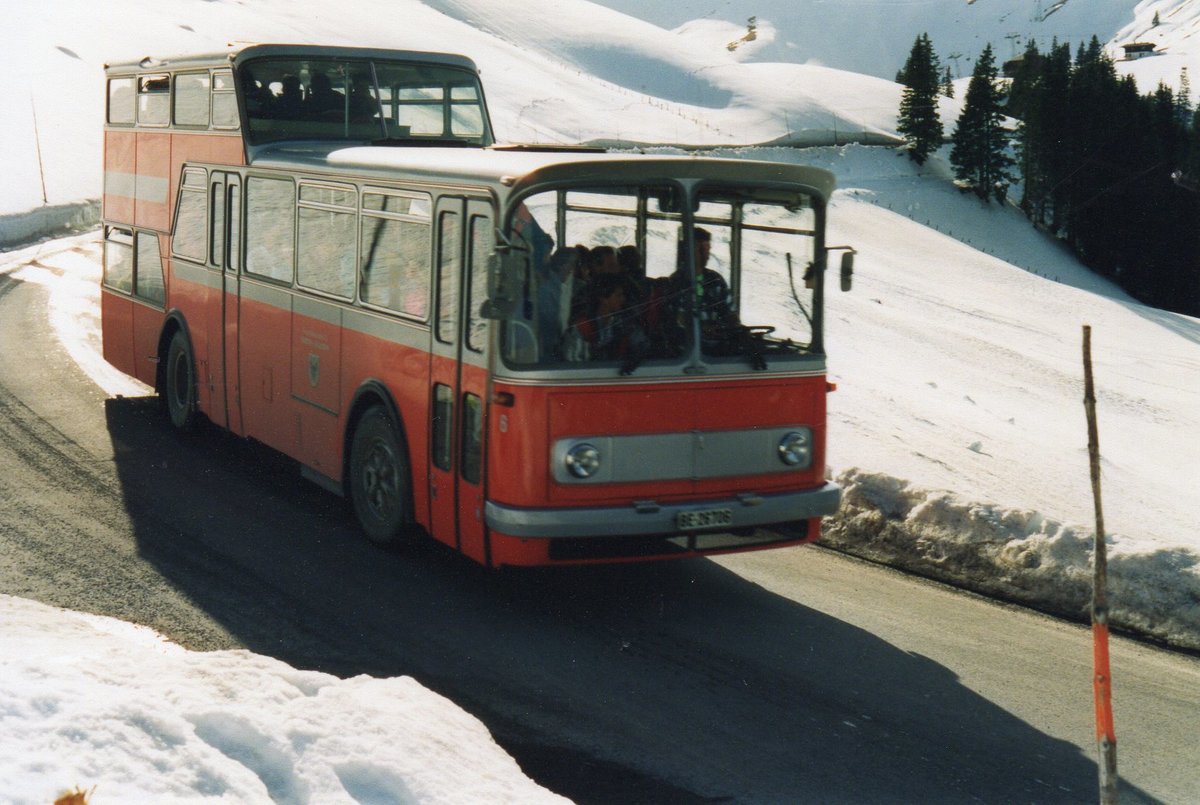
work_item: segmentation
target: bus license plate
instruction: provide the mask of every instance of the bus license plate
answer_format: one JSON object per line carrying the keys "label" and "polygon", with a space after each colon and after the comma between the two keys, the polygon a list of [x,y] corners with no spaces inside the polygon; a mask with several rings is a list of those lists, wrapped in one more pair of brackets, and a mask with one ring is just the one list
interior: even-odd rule
{"label": "bus license plate", "polygon": [[731,526],[733,522],[732,508],[711,509],[678,512],[676,524],[679,530],[687,530]]}

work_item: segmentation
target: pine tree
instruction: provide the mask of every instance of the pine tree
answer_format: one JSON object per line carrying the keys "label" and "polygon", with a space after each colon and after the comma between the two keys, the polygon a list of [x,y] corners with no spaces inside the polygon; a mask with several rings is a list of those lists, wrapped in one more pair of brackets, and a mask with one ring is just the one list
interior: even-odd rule
{"label": "pine tree", "polygon": [[1055,202],[1065,236],[1084,262],[1105,274],[1111,273],[1113,266],[1109,245],[1115,231],[1106,208],[1113,195],[1109,190],[1126,170],[1133,151],[1128,138],[1137,127],[1136,90],[1123,89],[1112,61],[1105,53],[1097,37],[1093,37],[1087,46],[1080,45],[1070,77],[1065,127],[1059,132],[1068,158],[1064,176],[1061,180],[1062,197]]}
{"label": "pine tree", "polygon": [[950,159],[957,179],[972,188],[980,198],[987,200],[993,197],[1002,202],[1006,197],[1008,188],[1014,179],[1011,170],[1013,162],[1008,153],[1009,137],[1002,125],[1004,92],[997,80],[997,71],[990,43],[985,48],[976,63],[966,94],[964,106],[952,137],[953,146]]}
{"label": "pine tree", "polygon": [[1193,104],[1191,100],[1191,89],[1187,65],[1181,67],[1179,89],[1175,96],[1175,102],[1180,123],[1186,126],[1191,122],[1193,111]]}
{"label": "pine tree", "polygon": [[941,89],[941,94],[950,99],[955,98],[953,80],[950,67],[946,66],[943,71]]}
{"label": "pine tree", "polygon": [[897,76],[906,87],[902,94],[897,125],[898,132],[906,138],[909,156],[919,165],[924,163],[928,156],[942,144],[943,130],[937,105],[940,87],[938,64],[928,34],[921,34],[916,38],[906,64]]}

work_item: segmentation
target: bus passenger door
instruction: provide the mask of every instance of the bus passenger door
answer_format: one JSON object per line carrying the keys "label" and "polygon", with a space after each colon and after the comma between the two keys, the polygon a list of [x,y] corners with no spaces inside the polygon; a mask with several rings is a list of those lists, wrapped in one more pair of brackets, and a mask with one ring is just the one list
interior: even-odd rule
{"label": "bus passenger door", "polygon": [[241,192],[240,177],[236,174],[226,174],[225,207],[226,234],[223,264],[223,305],[222,342],[224,358],[224,393],[228,427],[232,432],[242,435],[244,430],[241,418],[239,337],[240,303],[241,235]]}
{"label": "bus passenger door", "polygon": [[486,288],[486,264],[492,248],[492,210],[486,202],[443,197],[435,209],[436,252],[436,304],[431,361],[431,414],[428,476],[432,534],[480,562],[487,562],[483,521],[483,439],[487,392],[487,323],[478,316]]}
{"label": "bus passenger door", "polygon": [[225,329],[226,292],[225,267],[227,255],[228,216],[227,173],[213,170],[209,178],[209,275],[213,280],[205,283],[205,311],[202,319],[192,323],[192,327],[201,326],[204,330],[205,347],[197,349],[204,354],[207,369],[202,380],[209,392],[207,415],[214,424],[226,428],[228,424],[227,415]]}

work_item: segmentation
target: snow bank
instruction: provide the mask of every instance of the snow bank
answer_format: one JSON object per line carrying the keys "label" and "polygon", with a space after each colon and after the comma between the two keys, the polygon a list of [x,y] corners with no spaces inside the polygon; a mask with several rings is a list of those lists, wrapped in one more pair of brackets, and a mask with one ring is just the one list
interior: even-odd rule
{"label": "snow bank", "polygon": [[152,631],[108,618],[67,611],[0,594],[0,798],[12,805],[44,805],[69,787],[94,788],[93,805],[135,802],[288,803],[566,803],[525,777],[514,760],[497,745],[481,722],[407,677],[380,679],[363,676],[342,680],[328,674],[297,670],[284,663],[245,651],[190,652]]}
{"label": "snow bank", "polygon": [[72,203],[49,205],[22,212],[0,215],[0,246],[9,247],[95,226],[100,220],[100,202],[95,200]]}
{"label": "snow bank", "polygon": [[[822,543],[838,550],[982,593],[1074,619],[1088,619],[1092,593],[1093,529],[1061,522],[1029,509],[1011,509],[970,500],[949,491],[924,489],[884,474],[849,468],[836,477],[845,492],[841,511],[824,525]],[[1108,534],[1110,622],[1114,627],[1192,649],[1200,649],[1200,554],[1182,547],[1145,551],[1120,534]]]}

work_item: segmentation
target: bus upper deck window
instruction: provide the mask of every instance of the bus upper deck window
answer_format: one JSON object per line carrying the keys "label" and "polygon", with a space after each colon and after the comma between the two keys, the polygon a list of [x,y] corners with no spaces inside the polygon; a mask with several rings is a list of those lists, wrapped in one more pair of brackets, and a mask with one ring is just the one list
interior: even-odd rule
{"label": "bus upper deck window", "polygon": [[231,70],[218,70],[213,72],[212,81],[212,124],[214,128],[227,129],[239,127],[239,120],[235,90]]}
{"label": "bus upper deck window", "polygon": [[135,78],[111,78],[108,83],[108,110],[107,119],[110,124],[131,125],[135,123]]}
{"label": "bus upper deck window", "polygon": [[209,88],[210,80],[208,72],[198,73],[178,74],[175,78],[174,109],[174,121],[176,125],[187,126],[207,127],[209,123]]}
{"label": "bus upper deck window", "polygon": [[137,113],[138,123],[143,125],[164,126],[169,125],[170,115],[170,75],[146,75],[138,77],[138,109]]}

